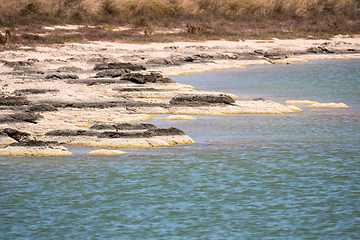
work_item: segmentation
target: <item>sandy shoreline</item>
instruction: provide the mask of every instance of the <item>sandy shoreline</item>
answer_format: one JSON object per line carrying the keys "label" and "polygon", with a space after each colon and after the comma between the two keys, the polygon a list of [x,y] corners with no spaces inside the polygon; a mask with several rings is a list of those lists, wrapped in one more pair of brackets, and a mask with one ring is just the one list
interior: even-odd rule
{"label": "sandy shoreline", "polygon": [[[10,128],[41,136],[52,130],[87,130],[93,123],[121,123],[148,120],[155,114],[197,115],[202,114],[215,115],[238,114],[262,114],[291,113],[300,110],[295,107],[260,99],[249,99],[245,100],[230,93],[219,93],[199,92],[191,86],[176,83],[165,77],[170,76],[231,68],[241,68],[253,64],[288,64],[320,59],[341,59],[360,58],[360,37],[351,38],[339,36],[329,40],[250,40],[234,42],[222,41],[196,42],[156,43],[144,45],[107,42],[94,42],[87,44],[72,44],[48,46],[22,47],[21,50],[0,52],[0,95],[2,99],[0,105],[0,146],[15,142],[1,132],[4,128]],[[162,143],[148,145],[155,146],[177,143],[160,139]],[[118,146],[112,138],[110,146]],[[177,96],[181,102],[172,103]],[[187,144],[186,140],[182,140],[178,143]],[[47,142],[52,140],[46,137]],[[193,143],[191,139],[187,143]]]}

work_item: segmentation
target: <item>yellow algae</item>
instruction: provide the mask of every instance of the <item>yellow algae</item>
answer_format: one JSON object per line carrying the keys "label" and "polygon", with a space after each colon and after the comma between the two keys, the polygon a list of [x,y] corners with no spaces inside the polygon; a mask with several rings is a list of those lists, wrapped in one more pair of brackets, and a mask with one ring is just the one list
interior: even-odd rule
{"label": "yellow algae", "polygon": [[191,116],[185,115],[171,115],[162,119],[163,120],[195,120],[197,119]]}
{"label": "yellow algae", "polygon": [[318,103],[316,104],[314,104],[307,107],[309,108],[349,108],[346,104],[342,103]]}
{"label": "yellow algae", "polygon": [[316,104],[319,102],[307,100],[288,100],[283,104],[290,105],[309,105]]}
{"label": "yellow algae", "polygon": [[126,152],[118,150],[113,150],[101,149],[97,149],[99,150],[94,150],[88,153],[88,154],[93,155],[117,155],[126,154]]}

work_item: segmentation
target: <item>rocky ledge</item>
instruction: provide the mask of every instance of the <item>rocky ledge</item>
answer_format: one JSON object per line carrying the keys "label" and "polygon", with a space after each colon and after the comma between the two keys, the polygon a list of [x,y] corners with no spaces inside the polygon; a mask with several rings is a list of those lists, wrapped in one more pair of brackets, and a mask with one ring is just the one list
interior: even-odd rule
{"label": "rocky ledge", "polygon": [[126,148],[137,147],[154,147],[184,144],[191,144],[195,142],[182,131],[174,127],[166,128],[158,128],[154,125],[150,124],[114,124],[96,124],[88,130],[55,130],[47,133],[40,139],[45,141],[50,140],[55,140],[63,144],[72,145],[82,145],[98,147]]}
{"label": "rocky ledge", "polygon": [[[239,98],[230,93],[196,91],[192,86],[178,83],[163,75],[198,72],[223,68],[235,68],[250,64],[269,64],[321,58],[326,55],[334,57],[346,54],[356,57],[360,51],[359,45],[355,42],[332,41],[326,44],[321,44],[316,41],[309,41],[301,45],[296,49],[287,49],[288,45],[279,40],[266,41],[212,42],[207,44],[197,43],[189,43],[153,44],[146,46],[109,43],[73,44],[63,46],[27,48],[17,51],[0,52],[0,146],[5,146],[0,152],[17,152],[13,149],[27,149],[27,154],[32,154],[42,148],[42,154],[49,150],[58,153],[68,153],[60,144],[74,144],[104,147],[151,147],[193,143],[192,139],[180,130],[172,127],[159,129],[155,126],[131,124],[126,126],[121,124],[152,119],[153,114],[186,115],[267,114],[290,113],[302,110],[294,106],[285,105],[260,98],[250,99]],[[4,129],[11,129],[29,134],[30,138],[20,139],[9,136],[9,131]],[[314,107],[324,107],[324,105],[314,105]]]}
{"label": "rocky ledge", "polygon": [[72,154],[63,146],[55,141],[42,141],[38,140],[33,136],[31,134],[15,130],[15,129],[6,128],[1,132],[6,135],[10,138],[14,139],[16,142],[10,144],[0,150],[0,156],[26,156],[30,157],[49,156],[66,156]]}

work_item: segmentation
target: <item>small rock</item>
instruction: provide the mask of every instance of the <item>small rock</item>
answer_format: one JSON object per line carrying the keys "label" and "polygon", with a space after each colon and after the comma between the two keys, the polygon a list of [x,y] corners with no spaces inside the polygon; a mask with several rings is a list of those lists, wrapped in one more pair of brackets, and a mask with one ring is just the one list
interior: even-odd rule
{"label": "small rock", "polygon": [[93,70],[97,71],[101,70],[118,69],[123,69],[123,70],[127,69],[133,71],[137,71],[146,70],[146,68],[144,66],[136,64],[129,63],[113,62],[111,63],[106,63],[96,64]]}
{"label": "small rock", "polygon": [[170,105],[193,106],[199,106],[215,104],[234,104],[235,102],[229,95],[223,94],[203,94],[183,93],[185,94],[180,94],[174,97],[169,101]]}
{"label": "small rock", "polygon": [[76,75],[70,74],[59,74],[53,73],[55,74],[50,74],[45,77],[45,79],[78,79],[80,78]]}

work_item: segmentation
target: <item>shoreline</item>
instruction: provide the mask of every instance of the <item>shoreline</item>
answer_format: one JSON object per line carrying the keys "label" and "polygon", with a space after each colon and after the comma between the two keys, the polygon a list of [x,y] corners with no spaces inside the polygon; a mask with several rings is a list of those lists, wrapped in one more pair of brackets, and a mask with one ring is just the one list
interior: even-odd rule
{"label": "shoreline", "polygon": [[[339,36],[329,40],[278,40],[249,40],[236,42],[220,41],[137,44],[128,44],[109,42],[94,42],[87,44],[70,44],[49,46],[25,47],[21,50],[0,52],[0,96],[3,101],[0,105],[0,145],[5,146],[15,142],[2,132],[8,128],[27,133],[51,141],[56,138],[44,137],[50,131],[67,131],[78,132],[60,143],[65,145],[91,133],[87,130],[95,123],[117,124],[148,120],[155,114],[184,115],[272,114],[291,113],[302,110],[293,105],[287,105],[263,99],[244,99],[230,93],[208,92],[198,91],[191,86],[177,83],[166,76],[171,76],[191,74],[224,69],[238,69],[257,64],[290,64],[294,62],[304,62],[315,60],[360,58],[360,37],[348,38]],[[84,145],[93,145],[119,147],[123,145],[136,147],[136,130],[130,134],[126,131],[121,133],[117,140],[109,136],[120,134],[99,133]],[[148,147],[182,144],[190,144],[194,141],[183,132],[184,139],[175,141],[177,135],[172,135],[172,130],[168,133],[170,137],[165,140],[161,135],[165,129],[158,129],[155,135],[149,132],[143,139]],[[100,134],[105,134],[108,138],[99,139]],[[156,142],[147,141],[148,136]],[[348,107],[339,103],[338,107]],[[328,107],[324,104],[318,107]],[[110,131],[119,131],[111,128]]]}

